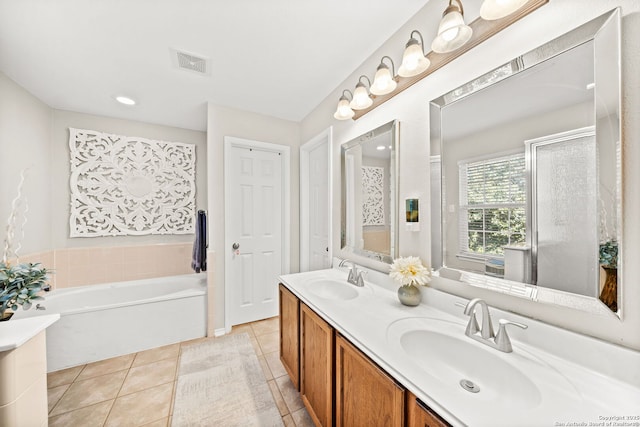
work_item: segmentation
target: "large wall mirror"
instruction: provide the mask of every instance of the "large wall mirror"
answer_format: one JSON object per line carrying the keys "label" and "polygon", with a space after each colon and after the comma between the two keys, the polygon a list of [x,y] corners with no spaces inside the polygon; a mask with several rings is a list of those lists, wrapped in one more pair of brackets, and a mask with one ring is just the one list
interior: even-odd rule
{"label": "large wall mirror", "polygon": [[612,312],[620,315],[621,275],[621,146],[620,91],[620,15],[616,9],[502,66],[431,102],[431,148],[434,162],[440,162],[441,194],[435,191],[433,218],[441,217],[432,234],[441,238],[436,244],[432,264],[446,277],[506,293],[595,312]]}
{"label": "large wall mirror", "polygon": [[341,160],[342,203],[341,224],[341,245],[343,250],[389,263],[395,258],[397,249],[397,205],[398,183],[398,123],[394,121],[381,126],[342,145]]}

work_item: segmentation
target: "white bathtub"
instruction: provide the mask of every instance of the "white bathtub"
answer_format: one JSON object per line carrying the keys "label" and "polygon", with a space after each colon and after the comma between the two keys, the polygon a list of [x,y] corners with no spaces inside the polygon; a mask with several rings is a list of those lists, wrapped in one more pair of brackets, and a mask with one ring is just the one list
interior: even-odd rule
{"label": "white bathtub", "polygon": [[14,319],[54,313],[60,313],[61,319],[47,329],[47,368],[49,372],[191,339],[206,336],[206,276],[202,274],[184,275],[87,286],[51,291],[40,304],[47,310],[36,310],[34,305],[29,311],[17,310]]}

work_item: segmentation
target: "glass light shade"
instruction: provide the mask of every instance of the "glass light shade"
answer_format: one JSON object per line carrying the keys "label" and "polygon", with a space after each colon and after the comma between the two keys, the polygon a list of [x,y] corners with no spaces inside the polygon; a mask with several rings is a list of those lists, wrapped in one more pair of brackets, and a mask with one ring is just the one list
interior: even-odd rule
{"label": "glass light shade", "polygon": [[353,99],[349,104],[352,109],[356,110],[360,110],[365,109],[369,107],[373,104],[373,100],[370,97],[366,87],[363,83],[359,82],[356,86],[354,92]]}
{"label": "glass light shade", "polygon": [[354,111],[350,108],[348,99],[344,96],[342,96],[339,101],[336,111],[334,114],[334,118],[338,120],[346,120],[350,119],[355,115]]}
{"label": "glass light shade", "polygon": [[393,80],[393,77],[387,65],[382,62],[378,67],[374,79],[374,81],[370,89],[370,92],[375,95],[384,95],[393,92],[398,84]]}
{"label": "glass light shade", "polygon": [[526,4],[528,0],[485,0],[482,5],[480,11],[480,16],[486,20],[496,20],[507,16],[516,11]]}
{"label": "glass light shade", "polygon": [[461,13],[456,10],[452,10],[445,14],[440,23],[438,30],[438,35],[432,43],[432,51],[439,53],[445,53],[453,51],[463,46],[472,36],[472,28],[464,24],[464,19]]}
{"label": "glass light shade", "polygon": [[398,74],[403,77],[411,77],[419,74],[425,71],[430,65],[429,59],[425,57],[422,46],[415,39],[411,39],[407,45],[403,55],[402,63],[398,70]]}

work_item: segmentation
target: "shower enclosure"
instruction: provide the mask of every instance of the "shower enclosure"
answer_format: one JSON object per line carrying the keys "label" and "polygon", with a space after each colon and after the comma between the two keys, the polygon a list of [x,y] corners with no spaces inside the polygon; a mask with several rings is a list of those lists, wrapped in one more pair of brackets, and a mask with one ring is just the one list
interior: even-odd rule
{"label": "shower enclosure", "polygon": [[587,296],[598,295],[599,284],[598,225],[598,172],[596,140],[593,126],[525,141],[526,158],[529,181],[529,225],[531,244],[531,278],[533,284]]}

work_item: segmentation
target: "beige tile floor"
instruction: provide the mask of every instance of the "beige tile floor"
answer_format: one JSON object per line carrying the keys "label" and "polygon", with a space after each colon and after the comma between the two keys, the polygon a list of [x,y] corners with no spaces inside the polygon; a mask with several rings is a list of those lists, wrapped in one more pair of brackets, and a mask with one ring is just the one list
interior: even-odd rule
{"label": "beige tile floor", "polygon": [[[48,379],[49,426],[80,427],[142,426],[153,427],[170,427],[177,376],[178,360],[182,348],[194,342],[216,338],[203,338],[140,352],[50,373]],[[314,426],[297,392],[288,377],[279,359],[279,326],[278,317],[233,327],[231,334],[244,332],[248,333],[285,426]]]}

